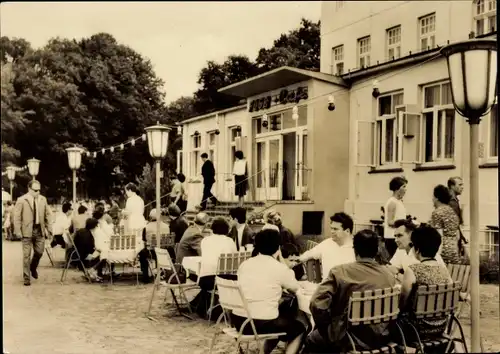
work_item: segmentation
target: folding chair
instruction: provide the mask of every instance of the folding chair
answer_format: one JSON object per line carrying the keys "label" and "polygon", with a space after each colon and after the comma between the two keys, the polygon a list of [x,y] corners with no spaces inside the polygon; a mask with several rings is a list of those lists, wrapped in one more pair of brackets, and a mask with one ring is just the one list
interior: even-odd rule
{"label": "folding chair", "polygon": [[[113,284],[113,280],[111,268],[111,264],[122,264],[125,269],[125,265],[129,265],[134,268],[137,263],[137,249],[136,234],[118,234],[110,237],[110,245],[107,260],[106,258],[106,263],[108,267],[110,276],[110,283]],[[139,285],[139,273],[135,271],[136,277],[136,285]]]}
{"label": "folding chair", "polygon": [[[219,258],[217,268],[216,275],[220,275],[229,274],[233,275],[237,274],[238,268],[243,262],[251,257],[252,252],[238,252],[232,253],[221,254]],[[208,312],[208,320],[211,321],[211,314],[214,308],[215,308],[221,304],[214,305],[215,295],[218,294],[216,289],[216,285],[214,282],[214,287],[211,292],[211,298],[209,307]]]}
{"label": "folding chair", "polygon": [[[459,282],[454,283],[434,285],[422,285],[417,288],[415,299],[413,306],[413,310],[410,314],[412,321],[416,326],[409,322],[409,324],[417,339],[417,343],[410,343],[409,346],[416,346],[417,352],[425,353],[425,350],[440,345],[446,345],[445,353],[449,353],[453,348],[451,347],[454,342],[458,342],[462,344],[466,353],[468,352],[463,329],[458,319],[455,314],[459,307],[459,301],[461,286]],[[419,321],[424,320],[429,321],[442,319],[447,318],[446,329],[442,336],[422,341],[419,334]],[[461,338],[454,338],[452,333],[453,323],[457,325],[460,331]]]}
{"label": "folding chair", "polygon": [[[179,290],[179,295],[186,304],[190,314],[192,314],[192,310],[186,296],[185,291],[199,288],[197,284],[186,278],[186,283],[181,283],[180,278],[169,254],[167,249],[155,248],[155,251],[157,259],[157,272],[148,308],[146,315],[149,319],[154,320],[150,315],[152,305],[156,290],[160,286],[161,269],[172,270],[172,274],[163,285],[165,285],[167,294],[170,289],[173,300],[180,315],[192,320],[192,318],[182,312],[174,290]],[[174,279],[176,283],[173,283]]]}
{"label": "folding chair", "polygon": [[80,254],[78,251],[77,247],[75,245],[72,236],[68,237],[69,242],[69,247],[74,249],[73,250],[70,254],[67,261],[62,273],[60,281],[62,285],[63,284],[68,270],[72,262],[77,261],[79,262],[83,270],[85,277],[88,279],[89,283],[92,283],[92,280],[84,263],[80,256]]}
{"label": "folding chair", "polygon": [[[260,353],[263,353],[263,340],[276,339],[287,334],[283,332],[264,334],[258,334],[254,322],[248,309],[248,304],[240,287],[237,281],[224,279],[217,276],[215,281],[219,294],[219,301],[223,311],[216,322],[215,327],[218,327],[223,318],[226,326],[220,331],[216,331],[213,337],[209,352],[211,354],[218,334],[223,333],[236,340],[236,353],[240,353],[240,342],[246,342],[246,351],[247,353],[250,341],[256,341],[260,349]],[[243,323],[239,331],[230,325],[230,312],[235,310],[243,310],[247,318]],[[250,324],[253,334],[249,335],[243,334],[243,329]]]}
{"label": "folding chair", "polygon": [[305,267],[306,265],[306,270],[307,280],[314,283],[321,283],[322,279],[322,275],[321,262],[320,260],[312,259],[307,261],[306,260]]}
{"label": "folding chair", "polygon": [[45,250],[47,254],[47,256],[52,266],[54,267],[55,264],[54,263],[53,259],[52,248],[48,239],[45,239]]}
{"label": "folding chair", "polygon": [[[160,237],[160,243],[159,245],[161,249],[166,249],[170,248],[175,249],[175,234],[171,233],[169,234],[161,234]],[[156,234],[152,233],[148,234],[146,234],[146,247],[148,250],[150,254],[150,255],[152,259],[152,253],[151,251],[155,249],[156,246],[157,248],[157,238]],[[151,261],[149,264],[150,271],[153,273],[153,268],[151,265]]]}
{"label": "folding chair", "polygon": [[313,248],[318,245],[318,243],[314,241],[310,240],[307,240],[306,242],[305,251],[307,251]]}
{"label": "folding chair", "polygon": [[406,344],[404,334],[402,330],[397,322],[397,318],[399,314],[399,302],[401,291],[400,285],[390,288],[371,290],[353,292],[349,300],[348,309],[348,317],[346,333],[352,347],[351,353],[393,353],[398,345],[396,342],[382,343],[380,347],[365,351],[358,352],[353,338],[352,329],[358,326],[386,323],[388,325],[396,325],[400,334],[403,344],[406,349]]}
{"label": "folding chair", "polygon": [[[447,268],[453,281],[461,284],[459,303],[459,307],[455,314],[457,318],[460,318],[465,305],[468,305],[470,310],[470,297],[469,288],[471,273],[470,271],[471,269],[470,265],[458,264],[453,264],[449,263],[451,264],[447,264]],[[483,343],[481,336],[480,339],[481,351],[484,352]]]}

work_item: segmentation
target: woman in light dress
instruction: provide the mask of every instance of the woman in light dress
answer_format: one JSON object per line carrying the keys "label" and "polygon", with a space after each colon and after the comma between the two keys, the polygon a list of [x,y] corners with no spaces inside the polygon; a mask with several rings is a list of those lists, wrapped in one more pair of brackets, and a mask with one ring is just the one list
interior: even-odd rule
{"label": "woman in light dress", "polygon": [[238,203],[240,207],[243,206],[244,201],[244,197],[248,188],[248,180],[247,165],[246,160],[242,151],[239,150],[235,152],[235,159],[233,169],[233,173],[235,181],[235,194],[238,198]]}
{"label": "woman in light dress", "polygon": [[179,173],[178,175],[172,178],[172,189],[170,195],[173,204],[177,205],[181,211],[181,213],[185,212],[187,208],[187,203],[188,199],[187,193],[184,186],[184,183],[186,179],[185,174]]}
{"label": "woman in light dress", "polygon": [[406,189],[408,181],[403,177],[394,177],[389,184],[389,188],[393,193],[384,206],[384,239],[385,245],[390,257],[393,257],[398,247],[395,240],[395,228],[394,224],[396,220],[406,219],[407,214],[406,209],[402,201],[406,193]]}
{"label": "woman in light dress", "polygon": [[139,191],[137,187],[134,183],[128,183],[125,187],[125,191],[128,199],[127,200],[125,208],[122,212],[124,216],[125,220],[125,232],[128,234],[136,234],[136,249],[140,251],[143,248],[142,233],[146,225],[146,220],[144,216],[144,210],[145,206],[143,200],[138,194]]}

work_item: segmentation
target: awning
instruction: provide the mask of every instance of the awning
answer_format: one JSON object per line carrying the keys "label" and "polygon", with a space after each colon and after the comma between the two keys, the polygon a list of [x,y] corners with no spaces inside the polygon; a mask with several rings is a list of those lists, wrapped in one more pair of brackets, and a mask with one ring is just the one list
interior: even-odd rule
{"label": "awning", "polygon": [[284,66],[259,75],[219,89],[218,92],[238,97],[246,98],[285,87],[294,84],[312,79],[314,79],[346,87],[348,86],[343,79],[337,76]]}

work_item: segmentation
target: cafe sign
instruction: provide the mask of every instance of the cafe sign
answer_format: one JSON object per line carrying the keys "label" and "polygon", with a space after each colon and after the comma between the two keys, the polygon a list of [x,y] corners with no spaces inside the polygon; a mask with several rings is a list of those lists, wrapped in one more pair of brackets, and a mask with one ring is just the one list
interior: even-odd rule
{"label": "cafe sign", "polygon": [[255,112],[273,107],[290,103],[298,103],[299,101],[308,99],[308,86],[300,87],[294,89],[282,89],[279,93],[275,95],[271,95],[256,99],[250,102],[249,112]]}

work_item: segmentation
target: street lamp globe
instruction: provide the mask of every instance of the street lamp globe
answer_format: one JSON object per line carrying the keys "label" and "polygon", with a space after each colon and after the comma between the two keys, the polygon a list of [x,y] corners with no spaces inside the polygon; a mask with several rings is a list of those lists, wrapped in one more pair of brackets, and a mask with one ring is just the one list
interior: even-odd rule
{"label": "street lamp globe", "polygon": [[68,162],[70,169],[74,170],[78,170],[80,168],[81,164],[81,156],[84,151],[85,150],[79,147],[71,147],[66,149],[66,151],[68,155]]}
{"label": "street lamp globe", "polygon": [[28,160],[27,159],[28,169],[30,174],[33,178],[38,175],[40,163],[41,161],[35,158],[33,158]]}
{"label": "street lamp globe", "polygon": [[148,146],[150,155],[155,159],[160,159],[165,157],[167,153],[169,132],[170,132],[171,128],[167,126],[158,124],[156,125],[145,128],[147,136]]}
{"label": "street lamp globe", "polygon": [[9,166],[6,168],[7,174],[7,178],[8,176],[9,181],[13,181],[15,179],[16,171],[16,167],[14,166]]}
{"label": "street lamp globe", "polygon": [[497,44],[495,40],[485,39],[476,39],[455,43],[447,46],[441,49],[441,53],[446,57],[451,84],[451,88],[454,106],[458,113],[471,121],[470,123],[475,124],[479,123],[481,117],[488,113],[494,103],[496,94],[497,62]]}

